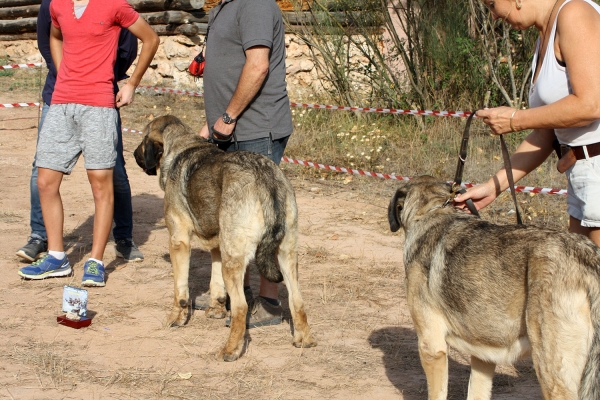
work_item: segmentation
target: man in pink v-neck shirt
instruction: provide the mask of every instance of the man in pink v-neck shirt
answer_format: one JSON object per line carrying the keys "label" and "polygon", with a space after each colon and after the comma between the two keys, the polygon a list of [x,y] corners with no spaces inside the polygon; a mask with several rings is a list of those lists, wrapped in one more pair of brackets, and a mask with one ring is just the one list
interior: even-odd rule
{"label": "man in pink v-neck shirt", "polygon": [[[50,52],[58,73],[50,107],[39,135],[36,153],[36,164],[38,168],[38,186],[43,217],[48,237],[48,253],[30,265],[19,269],[19,275],[28,279],[41,279],[71,275],[72,270],[64,250],[63,237],[64,212],[60,192],[60,187],[64,174],[70,174],[80,155],[83,154],[88,177],[92,189],[95,207],[92,247],[89,258],[84,264],[82,286],[105,286],[104,252],[112,224],[114,204],[113,181],[113,168],[116,162],[118,137],[118,117],[116,108],[130,104],[133,100],[135,90],[155,54],[159,43],[158,36],[147,23],[125,0],[53,0],[50,6],[52,25],[50,31]],[[143,42],[138,62],[130,78],[114,96],[113,86],[117,44],[121,28],[126,28]]]}

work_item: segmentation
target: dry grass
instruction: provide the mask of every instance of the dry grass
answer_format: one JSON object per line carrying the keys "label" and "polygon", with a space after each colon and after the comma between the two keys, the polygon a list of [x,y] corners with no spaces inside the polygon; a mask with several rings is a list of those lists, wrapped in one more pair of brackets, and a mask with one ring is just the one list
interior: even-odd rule
{"label": "dry grass", "polygon": [[[285,151],[288,157],[348,168],[406,176],[427,174],[449,180],[454,177],[465,119],[460,118],[442,117],[429,117],[356,113],[314,109],[292,108],[295,130]],[[205,122],[204,98],[170,93],[160,93],[141,88],[133,104],[121,110],[123,127],[141,131],[149,121],[160,115],[174,114],[198,131]],[[489,130],[482,122],[475,120],[472,125],[467,161],[463,176],[463,182],[483,182],[503,166],[499,140],[489,134]],[[351,189],[368,197],[373,194],[385,197],[392,195],[397,182],[377,178],[351,177],[347,174],[282,164],[283,168],[289,176],[308,181],[325,181],[339,190],[348,190],[346,184],[354,182]],[[564,196],[517,194],[526,222],[565,229],[568,221]],[[17,91],[22,97],[18,101],[36,101],[46,72],[35,69],[12,70],[12,75],[0,77],[0,90]],[[522,180],[519,184],[540,187],[566,188],[566,178],[556,171],[556,158],[553,154],[546,162]],[[513,222],[514,216],[511,212],[514,208],[510,197],[502,196],[482,213],[495,222]],[[514,150],[526,132],[506,136],[509,148]],[[319,103],[319,99],[312,97],[311,102]],[[125,151],[134,151],[126,146]]]}
{"label": "dry grass", "polygon": [[[317,348],[298,351],[291,348],[289,325],[252,330],[247,337],[247,352],[238,362],[228,365],[215,363],[214,354],[225,338],[224,322],[206,319],[201,312],[195,312],[185,328],[165,328],[158,317],[147,325],[133,314],[142,309],[151,316],[165,316],[171,305],[160,296],[173,288],[163,220],[148,218],[148,229],[161,238],[145,256],[150,262],[138,265],[130,263],[119,279],[140,292],[154,283],[164,283],[164,290],[149,300],[133,290],[117,297],[96,298],[108,311],[97,315],[90,330],[106,346],[124,346],[152,341],[157,360],[170,360],[154,362],[154,354],[136,355],[141,361],[139,366],[98,365],[86,359],[90,344],[82,343],[83,348],[73,353],[58,339],[29,337],[27,319],[18,317],[0,324],[0,332],[23,335],[22,343],[0,351],[0,355],[18,366],[25,366],[36,378],[27,384],[40,388],[57,388],[64,392],[88,385],[115,398],[155,398],[190,399],[201,397],[212,399],[235,399],[360,398],[360,394],[382,386],[399,397],[402,393],[409,398],[424,398],[426,387],[417,350],[416,338],[407,309],[403,270],[400,261],[369,253],[369,246],[362,252],[341,251],[337,246],[358,227],[382,240],[391,239],[400,247],[401,237],[389,231],[385,210],[390,197],[397,185],[395,181],[347,175],[286,164],[281,164],[299,194],[334,200],[326,219],[304,217],[300,232],[307,242],[299,248],[303,296],[309,305],[309,321],[320,342]],[[450,180],[453,176],[464,119],[430,118],[423,121],[424,131],[413,116],[387,116],[361,115],[323,110],[294,110],[295,132],[286,151],[287,156],[326,164],[409,176],[431,174]],[[172,112],[196,130],[204,123],[203,98],[143,91],[132,105],[122,110],[123,127],[141,131],[150,119]],[[483,181],[502,165],[497,139],[489,137],[481,123],[474,123],[464,181]],[[564,197],[520,194],[519,199],[528,221],[565,228]],[[498,368],[494,394],[511,393],[512,387],[536,381],[529,363],[513,368]],[[193,250],[189,291],[197,293],[208,288],[211,255]],[[452,351],[450,387],[450,398],[465,398],[468,380],[467,359]],[[81,259],[92,244],[89,220],[78,227],[66,233],[66,242]],[[530,185],[564,187],[564,177],[554,171],[552,159],[525,180]],[[503,195],[482,214],[484,218],[504,223],[513,223],[512,204],[509,195]],[[103,338],[102,326],[138,325],[146,327],[131,337],[112,336],[110,340]],[[35,290],[37,297],[52,289],[58,283],[44,281],[14,284],[14,291]],[[132,151],[140,137],[125,133],[125,151]],[[332,225],[340,229],[319,240],[309,240]],[[19,101],[32,101],[35,90],[21,90]],[[20,217],[24,216],[2,210],[0,220]],[[357,205],[351,210],[333,208],[339,202]],[[288,299],[286,288],[281,284],[280,299]],[[7,90],[7,82],[0,76],[0,90]],[[57,308],[42,301],[40,308]],[[141,226],[145,223],[144,217],[135,215]],[[259,283],[253,279],[252,285],[256,294]],[[285,304],[287,321],[290,315]]]}
{"label": "dry grass", "polygon": [[24,221],[24,219],[22,213],[10,210],[0,210],[0,221],[2,221],[6,223],[20,223]]}

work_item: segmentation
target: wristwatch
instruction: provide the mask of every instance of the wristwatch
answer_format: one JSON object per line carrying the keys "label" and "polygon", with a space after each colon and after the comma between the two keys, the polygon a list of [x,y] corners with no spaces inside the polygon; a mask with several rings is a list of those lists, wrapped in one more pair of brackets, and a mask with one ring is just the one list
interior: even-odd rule
{"label": "wristwatch", "polygon": [[233,118],[226,112],[222,115],[222,119],[225,124],[232,124],[236,122],[238,120],[234,118]]}

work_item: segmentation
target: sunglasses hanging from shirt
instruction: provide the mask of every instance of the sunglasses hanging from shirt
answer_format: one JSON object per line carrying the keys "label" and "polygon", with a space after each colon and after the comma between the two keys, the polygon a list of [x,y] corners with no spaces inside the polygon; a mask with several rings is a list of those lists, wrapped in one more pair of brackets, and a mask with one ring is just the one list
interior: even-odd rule
{"label": "sunglasses hanging from shirt", "polygon": [[[203,76],[204,69],[206,60],[203,54],[204,49],[202,49],[197,56],[194,57],[188,68],[188,72],[196,79],[197,79]],[[224,6],[229,1],[224,1],[226,2],[219,3],[219,8],[220,7],[212,21],[213,23]],[[208,38],[210,29],[210,25],[208,25],[206,33],[204,43],[205,48]]]}

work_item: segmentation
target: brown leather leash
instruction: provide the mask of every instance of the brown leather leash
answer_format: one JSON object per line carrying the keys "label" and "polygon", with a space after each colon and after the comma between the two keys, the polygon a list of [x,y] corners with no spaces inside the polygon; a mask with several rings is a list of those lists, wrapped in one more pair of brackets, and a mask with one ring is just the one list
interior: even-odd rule
{"label": "brown leather leash", "polygon": [[520,213],[516,197],[514,180],[512,170],[510,159],[510,155],[507,148],[503,135],[500,135],[500,139],[505,170],[506,172],[511,194],[515,207],[517,222],[518,225],[523,225],[523,221]]}
{"label": "brown leather leash", "polygon": [[[471,122],[477,111],[476,109],[469,116],[467,120],[463,134],[456,172],[451,191],[451,195],[456,195],[456,193],[465,193],[467,190],[461,187],[463,171],[467,156],[468,144],[470,133]],[[519,210],[514,187],[515,186],[510,159],[510,155],[507,148],[503,135],[500,135],[500,140],[502,151],[504,165],[509,183],[510,190],[515,206],[517,220],[517,224],[523,225],[523,221]],[[480,216],[472,200],[468,198],[465,203],[470,212],[476,216]]]}
{"label": "brown leather leash", "polygon": [[[463,171],[467,157],[468,143],[470,135],[470,128],[472,120],[476,113],[474,110],[469,116],[466,123],[462,138],[461,146],[458,158],[457,168],[451,191],[451,196],[454,197],[458,193],[465,193],[466,189],[461,187]],[[471,213],[479,217],[479,213],[471,199],[468,199],[464,202]]]}

